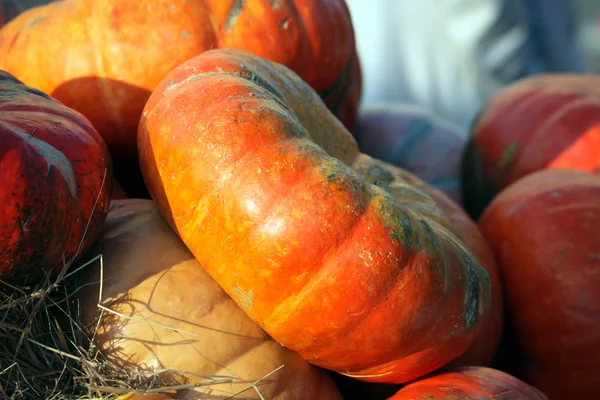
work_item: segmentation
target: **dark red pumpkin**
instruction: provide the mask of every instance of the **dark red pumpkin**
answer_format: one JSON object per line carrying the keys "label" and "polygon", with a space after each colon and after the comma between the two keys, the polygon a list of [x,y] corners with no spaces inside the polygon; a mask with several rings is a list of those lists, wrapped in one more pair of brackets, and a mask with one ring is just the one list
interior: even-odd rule
{"label": "dark red pumpkin", "polygon": [[530,173],[547,168],[562,168],[589,171],[593,171],[600,166],[600,75],[576,75],[550,74],[527,78],[511,85],[494,96],[484,106],[474,121],[470,139],[465,151],[462,164],[462,194],[465,207],[472,217],[477,218],[492,199],[501,189]]}
{"label": "dark red pumpkin", "polygon": [[481,367],[465,367],[439,373],[412,383],[406,386],[388,400],[414,400],[418,399],[437,400],[488,400],[492,399],[503,400],[548,400],[547,396],[534,387],[508,374],[494,369]]}
{"label": "dark red pumpkin", "polygon": [[449,220],[432,199],[407,183],[394,195],[351,169],[359,151],[351,135],[327,109],[317,94],[289,69],[246,52],[230,49],[205,52],[176,68],[159,85],[146,105],[139,129],[138,140],[142,170],[149,190],[165,217],[207,271],[234,300],[277,341],[294,350],[312,363],[363,380],[402,383],[437,369],[463,353],[476,338],[490,309],[489,275],[448,229]]}
{"label": "dark red pumpkin", "polygon": [[21,7],[13,0],[0,0],[0,29],[7,23],[17,16],[21,11]]}
{"label": "dark red pumpkin", "polygon": [[80,256],[98,236],[107,213],[112,189],[112,167],[110,158],[105,144],[86,118],[42,92],[24,85],[10,74],[0,71],[0,277],[10,276],[25,270],[58,269]]}
{"label": "dark red pumpkin", "polygon": [[358,105],[356,94],[360,93],[357,75],[360,71],[355,53],[354,33],[349,11],[344,0],[193,0],[183,1],[161,0],[130,1],[116,0],[65,0],[32,9],[22,14],[0,33],[0,67],[12,73],[27,84],[44,91],[87,116],[104,138],[114,157],[136,157],[136,131],[142,110],[151,92],[170,70],[193,56],[212,48],[239,48],[287,65],[323,96],[330,109],[343,113],[346,124],[353,125]]}
{"label": "dark red pumpkin", "polygon": [[466,133],[450,123],[437,118],[432,114],[416,106],[400,104],[386,104],[366,108],[359,113],[359,120],[354,135],[362,152],[411,172],[431,185],[447,194],[453,200],[460,204],[460,186],[459,182],[461,155],[467,138]]}
{"label": "dark red pumpkin", "polygon": [[538,387],[554,400],[597,398],[600,388],[600,176],[586,172],[566,170],[543,170],[522,178],[502,191],[492,202],[481,217],[479,224],[495,253],[505,280],[505,293],[509,312],[517,341],[526,361],[519,376]]}

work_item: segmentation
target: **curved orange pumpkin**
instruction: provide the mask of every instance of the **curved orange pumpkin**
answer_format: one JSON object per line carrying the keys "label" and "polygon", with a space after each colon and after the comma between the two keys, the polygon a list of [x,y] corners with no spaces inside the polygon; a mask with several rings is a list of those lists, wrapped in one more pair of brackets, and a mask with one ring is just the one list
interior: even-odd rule
{"label": "curved orange pumpkin", "polygon": [[[118,0],[65,0],[32,9],[22,14],[0,33],[0,67],[12,73],[27,84],[44,91],[87,116],[104,138],[114,157],[134,157],[136,153],[136,131],[143,107],[151,92],[170,70],[193,56],[212,48],[239,48],[289,66],[322,95],[332,110],[342,109],[354,82],[356,66],[354,34],[350,15],[344,0],[193,0],[183,1],[161,0],[130,1]],[[358,102],[350,98],[354,108],[358,107]]]}
{"label": "curved orange pumpkin", "polygon": [[487,366],[491,363],[498,348],[502,334],[504,323],[504,313],[501,278],[499,269],[491,249],[476,223],[472,221],[465,211],[442,191],[430,185],[408,171],[403,170],[383,161],[361,154],[354,163],[354,168],[369,181],[385,188],[393,194],[407,183],[419,189],[431,197],[439,207],[448,215],[449,219],[447,227],[455,233],[489,274],[491,283],[491,298],[492,304],[490,315],[487,320],[477,339],[465,353],[450,364],[454,366]]}
{"label": "curved orange pumpkin", "polygon": [[96,343],[106,354],[107,358],[118,365],[129,364],[142,370],[146,368],[167,369],[174,371],[171,378],[162,377],[174,384],[208,382],[207,375],[233,377],[233,383],[198,386],[195,392],[224,399],[242,390],[241,398],[248,399],[262,399],[249,384],[266,376],[257,386],[263,398],[274,400],[341,400],[338,391],[326,372],[312,366],[295,353],[275,342],[238,307],[206,272],[164,220],[153,201],[131,199],[113,201],[103,232],[88,256],[103,255],[103,267],[102,304],[121,315],[104,312],[97,325],[100,269],[88,267],[86,290],[81,300],[84,319],[89,326],[97,326]]}
{"label": "curved orange pumpkin", "polygon": [[10,276],[25,270],[58,270],[84,253],[99,234],[108,209],[112,187],[112,164],[104,142],[85,117],[38,90],[24,85],[12,75],[0,70],[0,277]]}
{"label": "curved orange pumpkin", "polygon": [[600,391],[600,240],[600,176],[579,171],[559,170],[543,170],[521,179],[501,192],[485,211],[479,222],[482,231],[492,246],[504,276],[506,298],[516,338],[527,361],[522,367],[522,377],[543,391],[554,400],[595,398]]}
{"label": "curved orange pumpkin", "polygon": [[438,368],[462,353],[474,341],[489,310],[489,277],[473,257],[447,228],[449,218],[423,193],[407,184],[396,196],[371,183],[350,168],[358,153],[353,137],[326,108],[317,95],[289,69],[241,50],[212,50],[190,60],[171,72],[159,85],[146,105],[138,133],[140,160],[147,186],[162,212],[198,260],[234,300],[277,341],[294,350],[314,364],[367,381],[404,382]]}
{"label": "curved orange pumpkin", "polygon": [[465,367],[440,373],[412,383],[401,389],[396,395],[392,396],[389,400],[413,400],[417,399],[438,400],[462,399],[477,400],[487,400],[491,399],[506,400],[548,400],[548,397],[537,389],[508,374],[494,369],[481,367]]}
{"label": "curved orange pumpkin", "polygon": [[527,174],[546,168],[557,168],[593,171],[600,166],[600,76],[590,75],[549,74],[527,78],[511,85],[494,96],[482,109],[474,122],[470,139],[463,156],[462,175],[463,202],[469,214],[477,219],[492,199],[499,191]]}
{"label": "curved orange pumpkin", "polygon": [[0,29],[7,23],[14,18],[19,14],[20,14],[21,10],[20,6],[13,0],[0,0]]}

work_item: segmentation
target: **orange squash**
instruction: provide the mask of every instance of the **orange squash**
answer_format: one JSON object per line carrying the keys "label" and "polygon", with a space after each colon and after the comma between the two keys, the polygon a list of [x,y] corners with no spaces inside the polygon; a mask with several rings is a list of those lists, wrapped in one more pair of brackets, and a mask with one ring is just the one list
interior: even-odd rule
{"label": "orange squash", "polygon": [[99,233],[107,213],[112,189],[112,164],[106,146],[97,132],[85,117],[35,88],[28,87],[8,73],[0,70],[0,279],[24,272],[58,271],[67,263],[75,261],[88,249]]}
{"label": "orange squash", "polygon": [[358,106],[356,74],[360,72],[355,52],[354,34],[349,11],[344,0],[202,0],[174,1],[170,0],[64,0],[25,11],[0,33],[0,67],[12,73],[29,85],[39,88],[87,116],[105,139],[114,158],[130,158],[136,155],[136,131],[143,107],[151,92],[170,70],[193,56],[212,48],[239,48],[289,66],[322,95],[331,109],[344,114],[348,124],[353,125]]}
{"label": "orange squash", "polygon": [[[126,317],[106,312],[101,316],[96,342],[110,360],[119,365],[127,364],[141,368],[169,369],[183,372],[164,378],[177,383],[208,382],[201,375],[218,375],[234,377],[234,383],[197,387],[196,392],[226,397],[246,388],[242,395],[246,399],[260,399],[259,395],[247,385],[266,376],[257,386],[264,398],[275,400],[340,400],[338,391],[326,372],[313,367],[298,355],[275,342],[238,307],[206,272],[164,220],[151,200],[128,199],[114,201],[101,236],[88,256],[103,255],[102,305]],[[100,268],[90,268],[86,280],[88,288],[81,300],[84,318],[88,326],[97,326]]]}
{"label": "orange squash", "polygon": [[212,50],[190,60],[172,71],[159,85],[145,107],[138,134],[140,161],[146,184],[170,225],[174,228],[202,265],[236,302],[277,341],[294,350],[314,364],[364,380],[400,383],[433,371],[460,355],[473,343],[490,309],[489,275],[448,229],[449,219],[428,196],[408,184],[396,196],[371,183],[350,168],[359,153],[355,141],[314,92],[288,68],[239,50]]}
{"label": "orange squash", "polygon": [[479,367],[465,367],[454,370],[442,372],[412,383],[401,389],[396,395],[392,396],[389,400],[414,400],[418,399],[437,400],[463,399],[476,400],[487,400],[491,399],[506,400],[548,400],[547,396],[535,388],[506,373],[494,369]]}
{"label": "orange squash", "polygon": [[525,358],[519,376],[543,391],[554,400],[595,398],[600,391],[600,270],[600,176],[586,172],[556,169],[539,171],[522,178],[502,191],[492,202],[481,217],[479,224],[495,253],[505,281],[505,294],[516,340]]}

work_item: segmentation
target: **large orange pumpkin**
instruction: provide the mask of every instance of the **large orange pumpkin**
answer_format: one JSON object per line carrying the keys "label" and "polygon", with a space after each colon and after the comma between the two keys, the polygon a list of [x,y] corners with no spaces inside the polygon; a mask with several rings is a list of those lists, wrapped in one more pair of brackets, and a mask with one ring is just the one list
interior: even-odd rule
{"label": "large orange pumpkin", "polygon": [[0,70],[0,277],[10,276],[25,270],[58,270],[84,253],[98,235],[107,213],[112,189],[112,164],[104,142],[85,117],[38,90],[24,85],[10,74]]}
{"label": "large orange pumpkin", "polygon": [[429,196],[407,184],[396,196],[368,181],[350,168],[359,153],[351,135],[327,109],[317,95],[288,68],[239,50],[212,50],[190,60],[171,72],[154,92],[145,108],[138,134],[140,160],[147,185],[162,212],[200,262],[234,300],[277,341],[303,355],[309,362],[367,381],[404,382],[436,369],[461,354],[473,343],[490,309],[489,276],[449,229],[450,221]]}
{"label": "large orange pumpkin", "polygon": [[[235,379],[233,383],[197,387],[196,392],[208,394],[213,398],[224,398],[244,389],[242,398],[250,400],[262,398],[248,384],[265,377],[257,386],[264,399],[281,400],[340,400],[338,391],[326,372],[312,366],[295,353],[275,342],[238,307],[206,272],[164,220],[154,202],[148,200],[130,199],[113,201],[102,235],[89,254],[90,256],[103,255],[103,269],[89,267],[89,273],[85,280],[87,289],[81,300],[84,319],[89,326],[97,326],[96,342],[111,361],[119,365],[131,365],[142,369],[167,369],[174,371],[171,380],[175,383],[210,382],[202,376],[212,375],[229,376]],[[100,287],[98,283],[101,276],[104,280],[101,293],[103,305],[126,317],[104,312],[98,326],[96,321],[99,313],[97,307]],[[178,398],[186,397],[181,392]]]}
{"label": "large orange pumpkin", "polygon": [[517,341],[527,361],[522,367],[522,378],[544,391],[551,399],[595,399],[600,391],[600,279],[600,176],[579,171],[559,170],[543,170],[523,178],[501,192],[484,212],[479,222],[482,231],[492,246],[504,276],[506,298]]}
{"label": "large orange pumpkin", "polygon": [[499,270],[491,248],[483,236],[476,223],[467,215],[465,211],[442,191],[428,184],[416,176],[408,172],[383,161],[361,154],[354,163],[354,169],[363,175],[368,181],[386,189],[393,195],[398,191],[398,196],[402,196],[401,192],[407,183],[421,190],[432,198],[436,203],[449,217],[450,224],[446,226],[455,233],[486,270],[490,277],[492,306],[490,314],[478,338],[468,350],[451,364],[455,366],[489,366],[499,345],[503,329],[504,312],[501,279]]}
{"label": "large orange pumpkin", "polygon": [[353,29],[349,12],[344,0],[193,0],[183,1],[161,0],[65,0],[28,10],[0,31],[0,67],[12,73],[29,85],[39,88],[87,116],[104,138],[114,157],[133,157],[136,152],[136,130],[143,107],[151,92],[170,70],[193,56],[212,48],[240,48],[289,66],[322,95],[332,110],[345,113],[349,126],[353,123],[357,113],[348,112],[346,100],[352,109],[357,109],[356,84],[357,62]]}
{"label": "large orange pumpkin", "polygon": [[475,400],[488,400],[492,399],[505,400],[548,400],[548,397],[537,389],[514,377],[498,370],[480,367],[465,367],[436,374],[410,384],[401,389],[396,395],[392,396],[389,400],[413,400],[417,399],[438,400],[464,399]]}
{"label": "large orange pumpkin", "polygon": [[560,168],[593,171],[600,166],[600,76],[584,75],[549,74],[527,78],[511,85],[494,96],[484,106],[473,124],[472,135],[464,153],[462,169],[463,201],[467,211],[477,219],[485,207],[501,189],[530,173],[547,168]]}

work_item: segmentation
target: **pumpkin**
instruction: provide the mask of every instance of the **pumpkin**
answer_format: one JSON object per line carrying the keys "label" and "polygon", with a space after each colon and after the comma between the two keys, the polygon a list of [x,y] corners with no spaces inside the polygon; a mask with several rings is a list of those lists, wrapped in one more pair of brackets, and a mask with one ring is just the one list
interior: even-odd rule
{"label": "pumpkin", "polygon": [[76,259],[85,252],[98,235],[107,213],[112,189],[112,167],[107,148],[97,132],[85,117],[35,88],[27,87],[9,73],[0,70],[0,277],[12,276],[26,271],[57,270]]}
{"label": "pumpkin", "polygon": [[[206,272],[164,220],[153,201],[140,199],[114,200],[100,238],[90,252],[90,258],[102,254],[103,260],[101,303],[120,315],[103,312],[95,338],[97,344],[114,364],[140,367],[183,371],[182,376],[172,376],[172,382],[195,383],[208,380],[201,375],[231,376],[238,379],[232,383],[199,387],[196,391],[224,398],[248,387],[243,393],[243,399],[260,399],[259,395],[247,385],[268,375],[265,381],[256,384],[264,398],[276,400],[340,400],[339,393],[327,373],[312,366],[295,353],[275,342],[238,307]],[[84,281],[89,288],[81,300],[84,319],[88,326],[97,326],[100,268],[89,268]]]}
{"label": "pumpkin", "polygon": [[548,400],[548,397],[537,389],[518,379],[501,371],[483,367],[465,367],[442,372],[412,383],[406,386],[388,400],[410,400],[417,399],[440,400],[458,399],[481,400],[497,399],[516,400]]}
{"label": "pumpkin", "polygon": [[102,135],[114,158],[131,158],[136,156],[136,131],[142,110],[151,92],[170,70],[195,55],[213,48],[240,48],[289,66],[322,95],[333,110],[344,109],[344,101],[348,98],[352,108],[358,108],[358,101],[349,95],[356,72],[355,42],[350,14],[344,0],[194,0],[184,1],[158,0],[65,0],[28,10],[17,18],[0,33],[0,67],[14,74],[26,83],[46,92],[87,116]]}
{"label": "pumpkin", "polygon": [[465,353],[450,364],[454,366],[486,366],[490,365],[498,348],[502,334],[504,314],[501,279],[499,270],[491,248],[482,234],[477,225],[466,213],[463,209],[444,193],[407,171],[401,169],[383,161],[361,154],[354,163],[354,168],[363,175],[370,182],[386,188],[393,195],[397,189],[403,190],[403,183],[407,183],[419,189],[431,197],[440,208],[448,215],[450,224],[446,226],[458,237],[486,270],[490,277],[492,306],[490,315],[477,339]]}
{"label": "pumpkin", "polygon": [[0,29],[7,23],[18,15],[21,11],[21,7],[15,1],[11,0],[0,0]]}
{"label": "pumpkin", "polygon": [[351,168],[359,153],[355,141],[342,124],[329,112],[315,92],[287,67],[239,50],[225,49],[206,52],[177,67],[161,82],[148,101],[141,120],[138,135],[140,162],[147,187],[167,220],[211,276],[274,339],[316,365],[363,380],[401,383],[435,370],[461,354],[475,340],[490,310],[489,275],[448,229],[450,221],[429,196],[407,184],[395,195],[369,182]]}
{"label": "pumpkin", "polygon": [[539,171],[522,178],[502,191],[492,202],[481,217],[479,224],[494,251],[504,277],[507,305],[517,342],[526,360],[519,375],[543,391],[552,399],[576,399],[595,398],[600,391],[600,266],[600,236],[597,231],[600,224],[600,176],[586,172],[556,169]]}
{"label": "pumpkin", "polygon": [[466,140],[466,132],[462,132],[458,127],[439,118],[419,107],[410,105],[388,103],[365,108],[360,112],[356,130],[353,133],[362,152],[411,172],[431,185],[447,194],[453,200],[460,204],[460,186],[459,181],[461,157]]}
{"label": "pumpkin", "polygon": [[527,174],[546,168],[555,168],[593,171],[600,166],[600,76],[590,75],[549,74],[525,78],[500,91],[485,104],[474,121],[469,140],[464,152],[461,170],[463,204],[472,217],[478,218],[489,203],[499,191]]}

